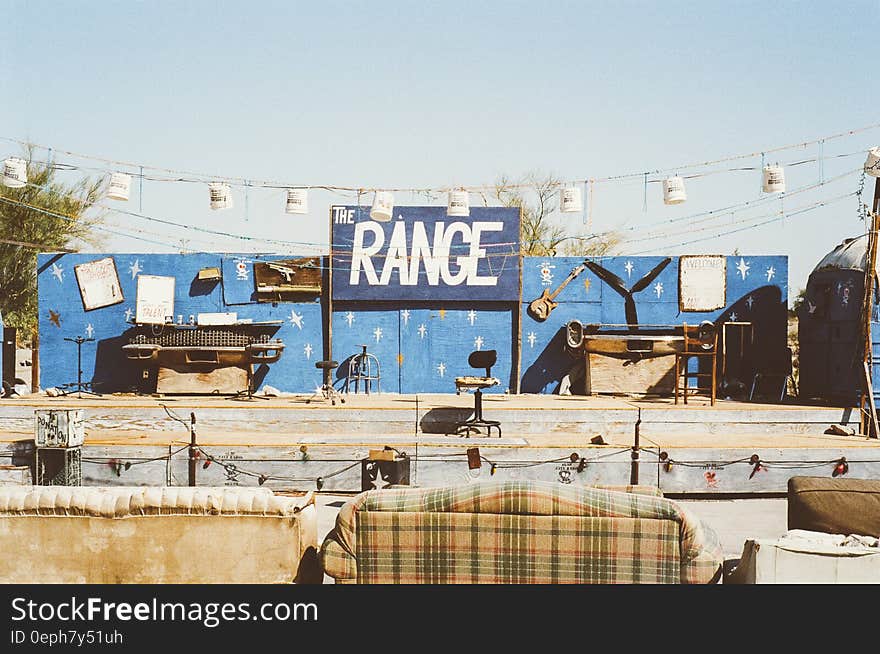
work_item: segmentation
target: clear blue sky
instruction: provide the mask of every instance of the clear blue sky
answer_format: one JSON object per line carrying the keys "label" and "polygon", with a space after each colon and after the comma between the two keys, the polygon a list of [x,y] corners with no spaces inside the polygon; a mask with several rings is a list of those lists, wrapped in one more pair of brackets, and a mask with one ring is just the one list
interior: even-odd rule
{"label": "clear blue sky", "polygon": [[[2,0],[0,4],[0,135],[108,158],[242,178],[366,187],[474,185],[535,170],[578,179],[665,168],[804,141],[880,121],[872,68],[880,26],[878,2],[369,2],[61,2]],[[844,238],[864,231],[853,198],[767,226],[680,247],[691,232],[713,237],[686,220],[679,236],[624,245],[621,251],[789,254],[792,295],[821,256]],[[194,225],[326,244],[328,205],[352,199],[318,191],[311,194],[309,217],[284,215],[279,191],[249,190],[247,207],[238,188],[234,210],[211,212],[203,185],[146,182],[143,213]],[[645,213],[642,181],[596,185],[592,229],[633,228],[632,235],[645,225],[762,197],[758,170],[688,180],[688,203],[665,208],[658,183],[650,185]],[[234,251],[274,249],[197,235],[110,213],[108,223],[163,234],[146,236],[173,244],[186,237],[190,248]],[[856,190],[857,173],[831,185],[784,200],[786,210]],[[856,152],[880,143],[880,129],[825,144],[824,155]],[[789,190],[819,181],[818,163],[787,169]],[[161,249],[126,237],[108,236],[103,247],[117,252]],[[862,165],[863,155],[825,161],[824,179]],[[813,146],[773,156],[783,164],[817,156]],[[425,200],[398,194],[397,204],[424,204]],[[574,231],[585,230],[580,217],[564,215]],[[0,156],[17,153],[15,145],[0,142]],[[737,162],[736,166],[759,166],[760,158]],[[137,191],[126,206],[138,211]],[[731,216],[732,226],[750,214]]]}

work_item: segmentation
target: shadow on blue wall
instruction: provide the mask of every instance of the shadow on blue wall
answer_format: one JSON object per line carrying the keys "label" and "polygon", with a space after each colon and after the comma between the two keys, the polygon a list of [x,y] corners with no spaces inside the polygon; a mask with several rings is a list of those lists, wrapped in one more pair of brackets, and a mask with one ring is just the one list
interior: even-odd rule
{"label": "shadow on blue wall", "polygon": [[522,378],[521,387],[521,393],[538,393],[547,392],[555,394],[558,392],[561,378],[565,375],[576,365],[577,361],[566,353],[564,347],[565,343],[564,328],[560,327],[535,360],[525,371]]}

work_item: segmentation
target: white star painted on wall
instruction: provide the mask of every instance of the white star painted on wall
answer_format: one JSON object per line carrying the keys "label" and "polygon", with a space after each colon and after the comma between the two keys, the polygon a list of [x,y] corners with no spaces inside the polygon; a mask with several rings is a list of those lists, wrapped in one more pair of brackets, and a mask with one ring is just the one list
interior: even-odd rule
{"label": "white star painted on wall", "polygon": [[93,326],[89,323],[86,328],[85,331],[87,335],[87,338],[92,338],[94,331],[94,330]]}
{"label": "white star painted on wall", "polygon": [[445,363],[441,362],[437,367],[438,372],[441,377],[444,377],[446,369]]}
{"label": "white star painted on wall", "polygon": [[301,314],[297,314],[295,310],[292,309],[290,315],[288,319],[290,323],[297,326],[301,331],[303,327],[302,322],[304,316]]}
{"label": "white star painted on wall", "polygon": [[417,330],[420,336],[420,339],[424,339],[425,335],[427,331],[426,327],[424,324],[420,324],[419,328]]}
{"label": "white star painted on wall", "polygon": [[355,319],[355,317],[353,313],[349,311],[345,316],[344,320],[345,319],[349,327],[349,329],[352,325],[352,324]]}
{"label": "white star painted on wall", "polygon": [[744,258],[741,257],[739,262],[736,267],[736,268],[740,273],[744,281],[750,268],[747,262],[744,261]]}
{"label": "white star painted on wall", "polygon": [[663,290],[663,285],[661,282],[657,282],[654,286],[654,290],[658,299],[660,298],[664,289]]}
{"label": "white star painted on wall", "polygon": [[737,313],[733,312],[730,315],[730,321],[732,322],[736,322],[738,319]]}
{"label": "white star painted on wall", "polygon": [[383,334],[382,328],[378,327],[373,331],[373,335],[375,336],[377,344],[379,342]]}
{"label": "white star painted on wall", "polygon": [[766,270],[767,280],[769,283],[775,274],[775,269],[772,265]]}
{"label": "white star painted on wall", "polygon": [[749,311],[751,311],[754,303],[754,298],[750,295],[746,298],[746,303],[748,307]]}
{"label": "white star painted on wall", "polygon": [[628,277],[631,277],[632,271],[634,268],[632,261],[628,260],[625,265],[624,268],[626,270]]}
{"label": "white star painted on wall", "polygon": [[303,351],[308,360],[309,358],[310,360],[313,349],[310,343],[307,343],[304,347]]}
{"label": "white star painted on wall", "polygon": [[129,270],[131,274],[131,278],[133,279],[143,270],[139,263],[139,259],[135,259],[130,265]]}
{"label": "white star painted on wall", "polygon": [[535,333],[533,332],[529,332],[527,339],[529,343],[531,348],[533,348],[537,337]]}
{"label": "white star painted on wall", "polygon": [[473,326],[476,318],[477,314],[474,310],[470,310],[467,315],[471,326]]}
{"label": "white star painted on wall", "polygon": [[411,315],[409,310],[405,309],[401,312],[401,316],[403,320],[404,324],[404,326],[408,326],[408,321]]}
{"label": "white star painted on wall", "polygon": [[484,342],[483,338],[481,336],[477,336],[474,340],[474,346],[476,350],[481,350],[482,346]]}
{"label": "white star painted on wall", "polygon": [[130,322],[133,315],[133,312],[130,308],[126,308],[125,313],[125,318],[126,322]]}
{"label": "white star painted on wall", "polygon": [[58,266],[57,262],[52,264],[51,273],[53,275],[58,279],[59,283],[63,282],[63,267]]}

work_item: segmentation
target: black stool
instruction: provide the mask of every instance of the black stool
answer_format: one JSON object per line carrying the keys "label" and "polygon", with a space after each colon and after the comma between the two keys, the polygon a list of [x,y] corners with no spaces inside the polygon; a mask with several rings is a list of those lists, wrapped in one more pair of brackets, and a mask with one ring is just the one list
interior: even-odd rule
{"label": "black stool", "polygon": [[469,437],[471,432],[478,433],[480,427],[486,428],[488,436],[491,436],[493,426],[498,432],[498,437],[501,437],[500,421],[488,420],[484,419],[482,413],[482,389],[495,386],[500,384],[500,380],[491,376],[491,368],[496,362],[498,353],[494,350],[478,351],[471,352],[468,359],[469,365],[474,368],[484,368],[486,372],[485,376],[455,377],[456,393],[460,394],[462,390],[474,390],[475,404],[473,418],[456,424],[455,429],[457,434]]}
{"label": "black stool", "polygon": [[336,390],[331,381],[331,372],[338,367],[338,362],[333,360],[317,361],[314,366],[324,372],[322,373],[323,385],[306,401],[309,403],[319,395],[324,400],[330,400],[332,405],[335,405],[337,398],[343,405],[345,401],[341,394]]}

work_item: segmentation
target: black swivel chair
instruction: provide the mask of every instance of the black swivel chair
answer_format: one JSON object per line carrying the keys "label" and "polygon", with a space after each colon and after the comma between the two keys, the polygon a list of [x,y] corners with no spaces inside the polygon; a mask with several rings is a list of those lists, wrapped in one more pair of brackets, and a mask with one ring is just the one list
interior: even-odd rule
{"label": "black swivel chair", "polygon": [[482,389],[495,386],[500,384],[500,380],[491,376],[491,368],[497,361],[497,350],[490,350],[482,351],[478,350],[473,352],[469,355],[468,362],[471,367],[485,369],[485,376],[455,377],[456,393],[460,394],[462,390],[474,390],[475,405],[473,418],[464,421],[456,424],[455,429],[457,434],[469,437],[471,433],[479,433],[479,428],[485,428],[488,436],[491,436],[493,426],[498,432],[498,437],[501,437],[500,421],[488,420],[484,419],[482,413]]}

